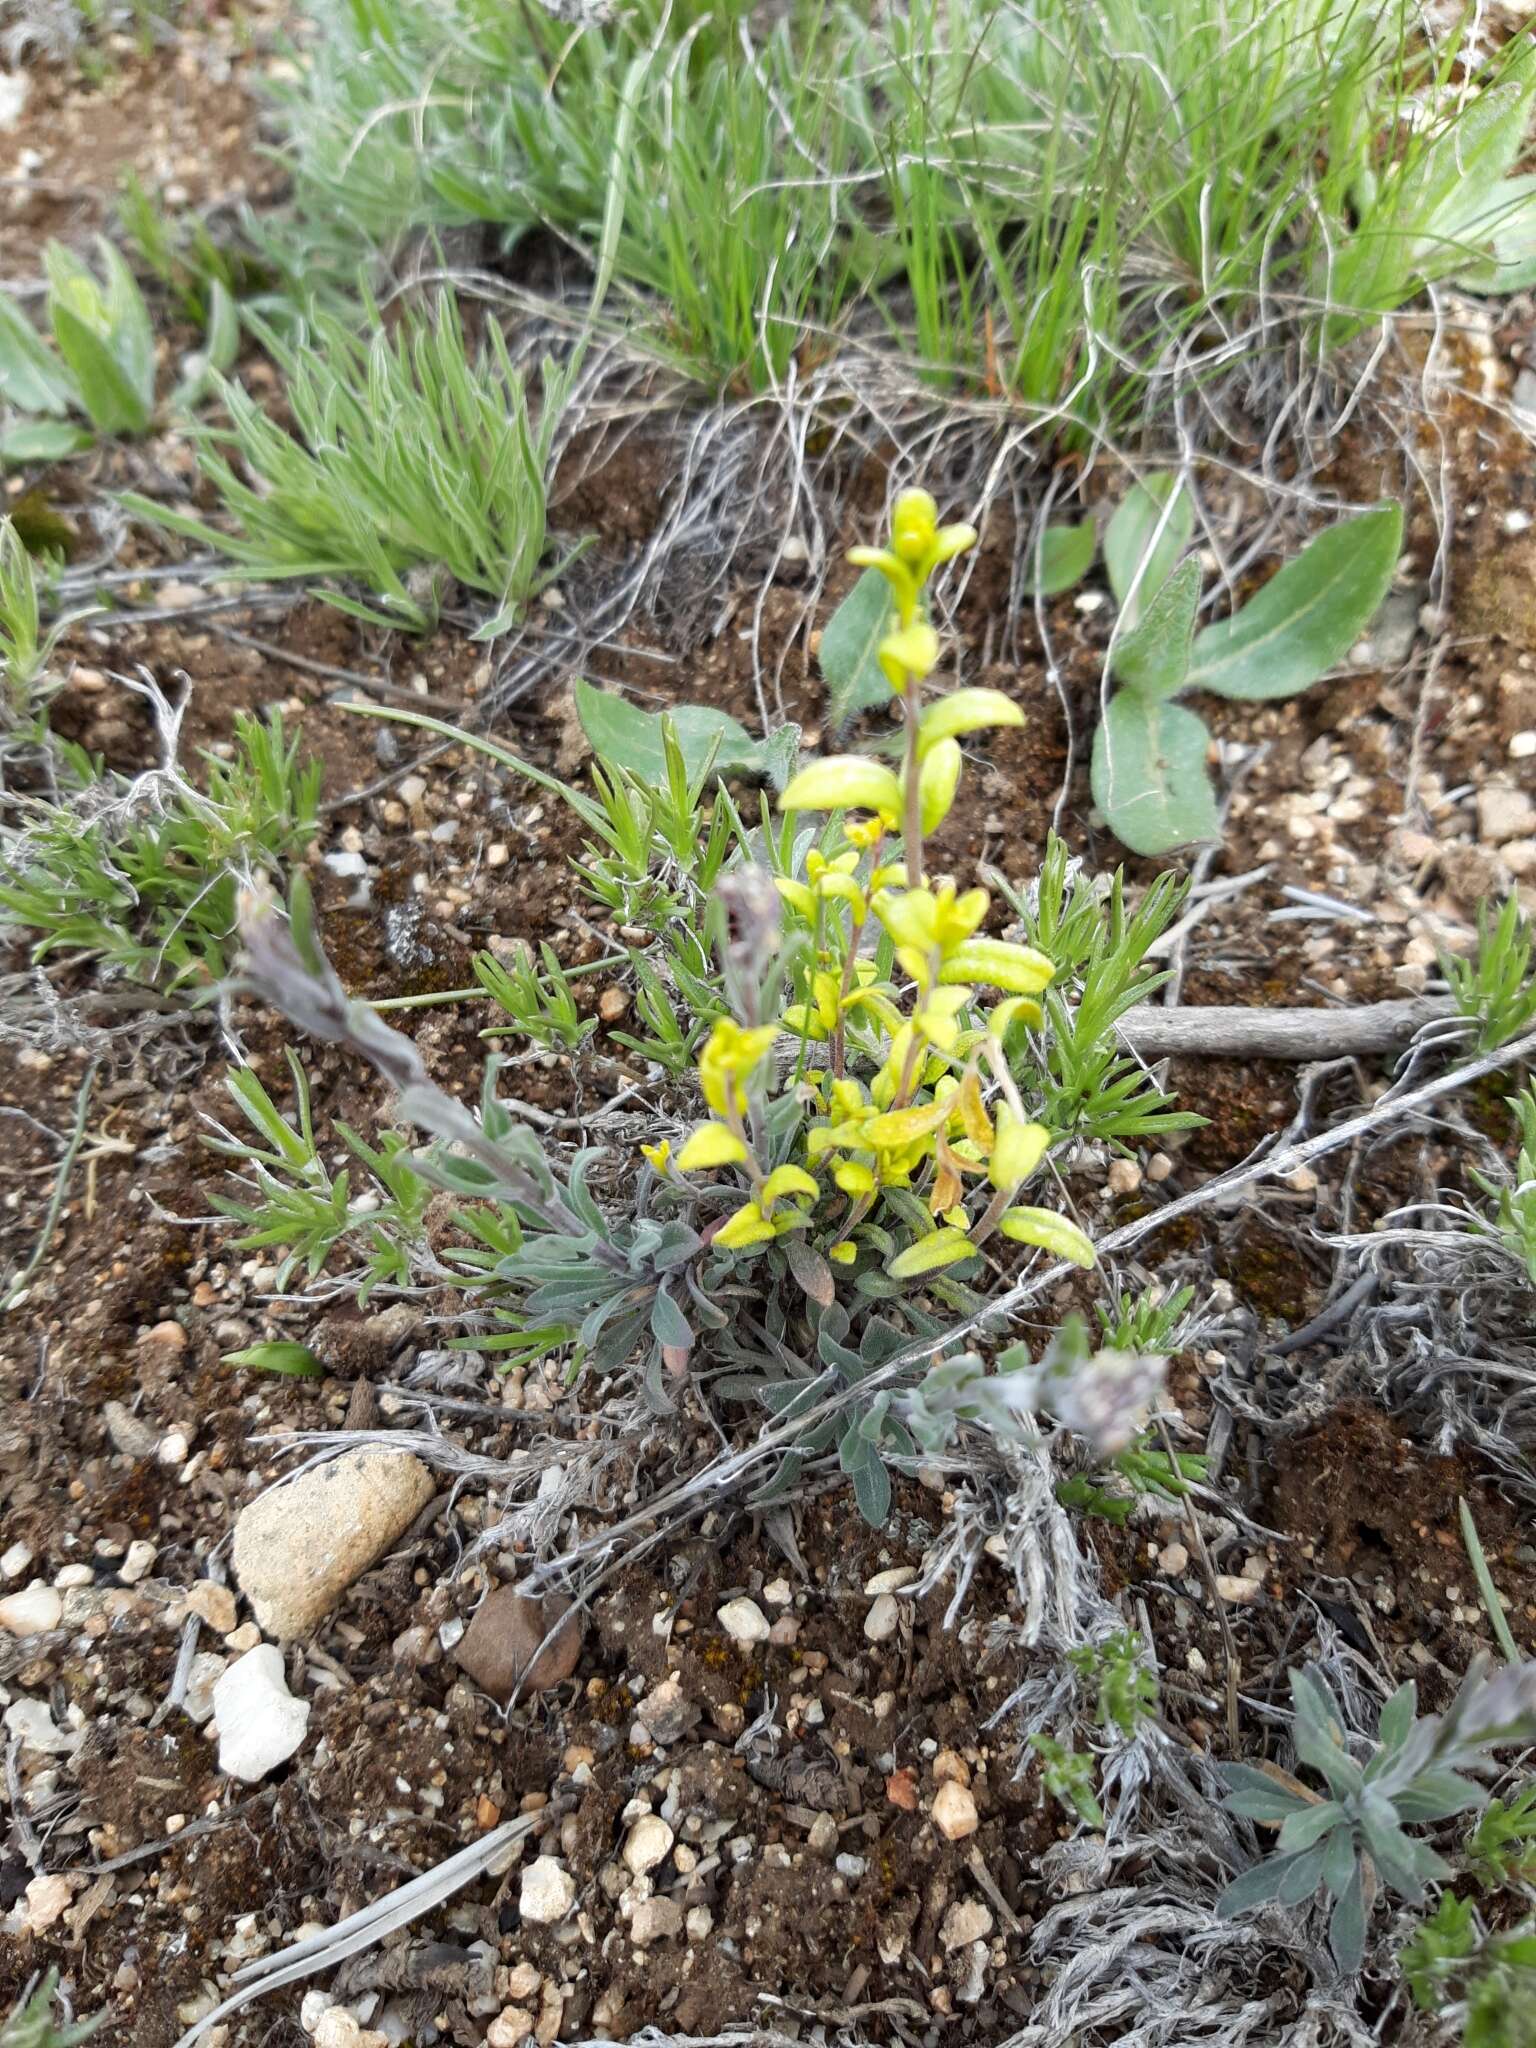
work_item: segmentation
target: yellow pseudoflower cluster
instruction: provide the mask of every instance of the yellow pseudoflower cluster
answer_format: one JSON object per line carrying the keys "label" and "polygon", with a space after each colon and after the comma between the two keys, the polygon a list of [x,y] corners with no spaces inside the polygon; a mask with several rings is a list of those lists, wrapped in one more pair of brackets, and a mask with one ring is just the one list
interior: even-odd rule
{"label": "yellow pseudoflower cluster", "polygon": [[[843,812],[843,849],[808,853],[804,879],[778,877],[779,894],[812,930],[817,951],[804,999],[763,1025],[718,1019],[698,1060],[698,1079],[711,1118],[695,1129],[673,1161],[665,1148],[646,1148],[660,1171],[738,1168],[747,1181],[746,1200],[713,1231],[715,1245],[741,1249],[809,1228],[821,1211],[831,1259],[850,1264],[859,1256],[858,1228],[888,1189],[912,1189],[923,1198],[932,1226],[885,1261],[892,1279],[912,1279],[966,1259],[995,1231],[1089,1265],[1093,1246],[1069,1219],[1013,1200],[1054,1142],[1050,1130],[1027,1117],[1004,1052],[1005,1034],[1017,1021],[1040,1022],[1037,998],[1055,972],[1049,959],[1029,946],[982,936],[990,895],[925,875],[922,844],[952,807],[962,769],[961,737],[976,730],[1022,724],[1020,709],[1000,691],[968,687],[922,703],[922,686],[938,664],[941,647],[923,602],[929,576],[976,541],[970,525],[941,525],[929,493],[909,489],[895,501],[888,548],[852,550],[850,561],[880,571],[890,588],[891,616],[877,656],[902,713],[906,745],[900,771],[860,754],[824,758],[797,772],[780,798],[781,810]],[[765,1168],[752,1107],[772,1083],[771,1054],[782,1036],[802,1046],[793,1081],[806,1110],[799,1161]],[[860,949],[871,918],[889,935],[898,981],[881,978],[874,956]],[[886,839],[901,833],[900,860],[884,860]],[[806,1064],[810,1045],[827,1048],[826,1065]],[[863,1079],[848,1072],[851,1053],[866,1070]],[[987,1199],[968,1208],[968,1183]]]}

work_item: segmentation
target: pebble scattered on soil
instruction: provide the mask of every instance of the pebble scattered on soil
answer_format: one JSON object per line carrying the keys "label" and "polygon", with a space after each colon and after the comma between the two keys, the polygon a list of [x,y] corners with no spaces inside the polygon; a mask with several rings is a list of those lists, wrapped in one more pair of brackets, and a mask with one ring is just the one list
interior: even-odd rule
{"label": "pebble scattered on soil", "polygon": [[247,1783],[258,1783],[297,1751],[304,1741],[311,1710],[308,1701],[294,1699],[287,1686],[281,1652],[273,1646],[264,1644],[245,1653],[226,1669],[212,1688],[212,1704],[218,1727],[220,1770]]}

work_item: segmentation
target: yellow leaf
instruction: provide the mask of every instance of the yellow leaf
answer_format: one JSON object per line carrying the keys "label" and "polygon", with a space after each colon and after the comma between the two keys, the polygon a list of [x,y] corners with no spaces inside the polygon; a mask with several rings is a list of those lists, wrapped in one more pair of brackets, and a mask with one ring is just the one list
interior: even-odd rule
{"label": "yellow leaf", "polygon": [[937,830],[949,813],[957,791],[963,763],[961,750],[956,739],[944,739],[937,743],[922,760],[919,775],[919,800],[921,828],[925,835]]}
{"label": "yellow leaf", "polygon": [[792,778],[778,800],[782,811],[863,809],[875,811],[895,822],[901,813],[901,791],[896,775],[882,764],[861,755],[828,756],[811,763]]}
{"label": "yellow leaf", "polygon": [[776,1201],[787,1195],[798,1193],[816,1197],[820,1191],[814,1178],[803,1169],[792,1164],[786,1164],[776,1169],[768,1175],[759,1191],[758,1202],[766,1213]]}
{"label": "yellow leaf", "polygon": [[842,1240],[828,1248],[827,1256],[832,1260],[843,1265],[851,1264],[856,1260],[858,1249],[856,1243],[851,1240]]}
{"label": "yellow leaf", "polygon": [[952,1226],[944,1226],[910,1245],[896,1255],[887,1265],[886,1270],[891,1278],[899,1280],[915,1278],[941,1269],[974,1255],[975,1249],[965,1232]]}
{"label": "yellow leaf", "polygon": [[1024,724],[1024,713],[1014,701],[998,690],[978,687],[956,690],[926,708],[920,717],[918,751],[921,759],[942,742],[976,730],[1005,727],[1018,727]]}
{"label": "yellow leaf", "polygon": [[783,900],[808,922],[814,922],[816,911],[816,899],[812,890],[803,882],[787,877],[775,877],[775,886]]}
{"label": "yellow leaf", "polygon": [[1015,1241],[1030,1244],[1088,1270],[1096,1263],[1096,1252],[1090,1239],[1074,1224],[1060,1214],[1043,1208],[1024,1206],[1011,1208],[1000,1217],[998,1227],[1005,1236]]}
{"label": "yellow leaf", "polygon": [[723,1124],[710,1122],[697,1127],[686,1142],[677,1158],[677,1165],[683,1172],[741,1163],[748,1157],[748,1149],[743,1140]]}
{"label": "yellow leaf", "polygon": [[839,1161],[832,1169],[834,1182],[841,1191],[855,1197],[871,1192],[876,1185],[874,1174],[868,1166],[856,1161]]}
{"label": "yellow leaf", "polygon": [[999,1107],[996,1136],[991,1156],[990,1175],[994,1187],[1001,1189],[1016,1187],[1036,1170],[1053,1140],[1051,1132],[1040,1123],[1021,1121],[1006,1104]]}
{"label": "yellow leaf", "polygon": [[949,984],[971,982],[996,987],[1017,995],[1034,995],[1046,987],[1055,973],[1054,965],[1048,958],[1031,947],[1002,940],[972,937],[953,949],[943,961],[939,981]]}
{"label": "yellow leaf", "polygon": [[863,1126],[862,1141],[881,1151],[898,1149],[927,1136],[947,1120],[951,1108],[946,1100],[887,1112],[871,1119]]}
{"label": "yellow leaf", "polygon": [[728,1249],[739,1249],[773,1239],[776,1235],[773,1225],[765,1218],[757,1204],[749,1202],[736,1210],[713,1236],[712,1244]]}

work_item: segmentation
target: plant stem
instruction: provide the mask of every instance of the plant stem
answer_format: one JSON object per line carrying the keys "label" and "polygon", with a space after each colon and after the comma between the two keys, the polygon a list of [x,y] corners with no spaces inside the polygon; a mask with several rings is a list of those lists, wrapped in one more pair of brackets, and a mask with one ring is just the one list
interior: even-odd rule
{"label": "plant stem", "polygon": [[922,886],[924,879],[923,838],[921,826],[920,767],[918,756],[920,695],[919,679],[909,672],[903,699],[905,734],[904,801],[905,816],[904,821],[905,855],[908,887],[915,889]]}

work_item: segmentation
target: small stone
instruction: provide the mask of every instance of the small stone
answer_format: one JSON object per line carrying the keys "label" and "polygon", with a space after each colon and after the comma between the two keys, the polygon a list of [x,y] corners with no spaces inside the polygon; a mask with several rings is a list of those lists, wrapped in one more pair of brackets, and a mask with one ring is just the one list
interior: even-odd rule
{"label": "small stone", "polygon": [[430,1470],[411,1453],[369,1450],[350,1453],[307,1471],[289,1484],[272,1490],[244,1509],[236,1525],[233,1549],[234,1573],[264,1632],[282,1641],[310,1634],[350,1587],[398,1538],[433,1497],[435,1486]]}
{"label": "small stone", "polygon": [[1109,1192],[1117,1197],[1131,1195],[1137,1192],[1142,1182],[1142,1169],[1136,1161],[1124,1158],[1112,1159],[1107,1171],[1106,1184]]}
{"label": "small stone", "polygon": [[656,1815],[645,1815],[634,1823],[624,1845],[623,1858],[626,1867],[637,1877],[657,1867],[671,1851],[675,1839],[674,1832],[669,1824]]}
{"label": "small stone", "polygon": [[564,1867],[553,1857],[543,1854],[525,1869],[522,1875],[520,1895],[520,1911],[522,1919],[536,1925],[554,1925],[565,1919],[573,1909],[576,1897],[575,1883]]}
{"label": "small stone", "polygon": [[63,1615],[63,1601],[59,1592],[37,1581],[25,1588],[0,1600],[0,1626],[15,1636],[23,1638],[53,1630],[60,1625]]}
{"label": "small stone", "polygon": [[203,1621],[217,1634],[224,1636],[233,1631],[237,1624],[238,1615],[235,1597],[229,1588],[211,1580],[203,1580],[193,1585],[186,1595],[186,1605],[189,1611]]}
{"label": "small stone", "polygon": [[1180,1577],[1187,1569],[1190,1561],[1188,1549],[1182,1542],[1175,1540],[1166,1545],[1158,1552],[1157,1563],[1160,1570],[1170,1577]]}
{"label": "small stone", "polygon": [[636,1709],[636,1719],[652,1741],[665,1746],[681,1739],[701,1719],[701,1709],[684,1694],[680,1678],[674,1672],[643,1698]]}
{"label": "small stone", "polygon": [[787,1579],[779,1577],[765,1584],[761,1597],[769,1606],[786,1607],[793,1601],[793,1591]]}
{"label": "small stone", "polygon": [[903,1768],[890,1774],[885,1781],[885,1792],[887,1801],[902,1811],[913,1812],[918,1808],[919,1798],[915,1773],[909,1768]]}
{"label": "small stone", "polygon": [[45,1932],[55,1924],[69,1907],[73,1890],[71,1878],[60,1874],[34,1877],[25,1889],[24,1928],[26,1932],[35,1935]]}
{"label": "small stone", "polygon": [[1478,794],[1477,803],[1480,838],[1486,843],[1500,846],[1507,841],[1532,836],[1536,831],[1536,800],[1525,791],[1500,782],[1490,782]]}
{"label": "small stone", "polygon": [[356,2017],[344,2006],[334,2005],[321,2014],[315,2027],[313,2037],[317,2048],[359,2048],[363,2038],[363,2031]]}
{"label": "small stone", "polygon": [[410,774],[400,779],[397,785],[398,796],[401,802],[411,806],[419,805],[425,796],[427,787],[426,780],[418,774]]}
{"label": "small stone", "polygon": [[1512,735],[1508,743],[1508,751],[1511,759],[1524,760],[1536,758],[1536,730],[1523,730]]}
{"label": "small stone", "polygon": [[770,1624],[754,1600],[740,1596],[726,1603],[717,1610],[717,1619],[724,1631],[735,1641],[746,1643],[766,1641],[770,1633]]}
{"label": "small stone", "polygon": [[851,1881],[855,1881],[863,1877],[866,1873],[868,1865],[865,1857],[849,1853],[842,1853],[835,1858],[834,1867],[839,1875]]}
{"label": "small stone", "polygon": [[121,1402],[109,1401],[102,1408],[102,1418],[113,1446],[120,1454],[135,1460],[145,1460],[155,1455],[159,1442],[159,1430],[132,1414]]}
{"label": "small stone", "polygon": [[176,1468],[185,1464],[190,1452],[190,1441],[184,1431],[176,1430],[166,1434],[159,1442],[156,1454],[159,1463],[168,1468]]}
{"label": "small stone", "polygon": [[148,1333],[148,1341],[172,1350],[180,1350],[185,1348],[188,1340],[186,1331],[180,1323],[167,1319],[155,1325]]}
{"label": "small stone", "polygon": [[932,1775],[936,1785],[948,1782],[955,1782],[968,1787],[972,1779],[970,1767],[954,1748],[944,1747],[935,1755],[931,1767]]}
{"label": "small stone", "polygon": [[119,1577],[125,1584],[134,1585],[143,1580],[153,1568],[158,1555],[157,1547],[147,1540],[139,1539],[131,1542],[119,1568]]}
{"label": "small stone", "polygon": [[631,1938],[636,1946],[644,1947],[659,1940],[674,1938],[683,1931],[684,1919],[682,1906],[668,1897],[646,1899],[636,1906],[630,1925]]}
{"label": "small stone", "polygon": [[965,1838],[976,1832],[979,1826],[979,1815],[975,1800],[970,1789],[950,1779],[939,1787],[932,1802],[931,1815],[935,1828],[946,1840],[955,1841]]}
{"label": "small stone", "polygon": [[1255,1600],[1262,1591],[1261,1583],[1254,1579],[1226,1574],[1216,1575],[1215,1584],[1217,1593],[1222,1600],[1232,1604],[1248,1604]]}
{"label": "small stone", "polygon": [[486,2036],[486,2048],[518,2048],[533,2032],[534,2025],[531,2013],[515,2006],[506,2006],[492,2023]]}
{"label": "small stone", "polygon": [[1147,1180],[1154,1184],[1160,1184],[1168,1179],[1174,1171],[1174,1162],[1170,1154],[1160,1151],[1153,1154],[1148,1160],[1145,1171]]}
{"label": "small stone", "polygon": [[23,1751],[43,1755],[69,1755],[79,1747],[81,1734],[57,1727],[45,1701],[28,1696],[14,1700],[4,1713],[4,1728],[19,1741]]}
{"label": "small stone", "polygon": [[948,1951],[967,1946],[974,1941],[984,1940],[991,1934],[994,1922],[992,1913],[983,1902],[976,1900],[956,1900],[944,1915],[939,1931],[940,1944]]}
{"label": "small stone", "polygon": [[213,1688],[213,1706],[218,1725],[220,1770],[247,1783],[257,1783],[293,1755],[304,1740],[310,1713],[309,1701],[294,1699],[287,1688],[281,1652],[269,1644],[247,1652],[227,1668]]}
{"label": "small stone", "polygon": [[[581,1654],[584,1627],[579,1612],[573,1613],[569,1601],[559,1595],[534,1596],[508,1583],[495,1588],[480,1605],[453,1651],[454,1660],[499,1704],[506,1704],[515,1690],[526,1696],[550,1690],[572,1677]],[[547,1646],[543,1639],[553,1630]]]}
{"label": "small stone", "polygon": [[30,1546],[19,1540],[10,1545],[0,1556],[0,1578],[11,1580],[20,1577],[33,1562],[34,1554]]}
{"label": "small stone", "polygon": [[206,1651],[195,1654],[189,1669],[187,1685],[182,1704],[183,1710],[196,1725],[206,1725],[213,1717],[215,1710],[215,1690],[228,1665],[228,1660],[222,1655]]}
{"label": "small stone", "polygon": [[830,1814],[824,1812],[817,1815],[808,1832],[807,1839],[808,1845],[814,1853],[825,1857],[835,1854],[839,1840],[839,1831],[836,1823]]}
{"label": "small stone", "polygon": [[889,1569],[876,1574],[866,1581],[864,1588],[865,1595],[871,1598],[897,1591],[914,1581],[918,1575],[917,1568],[910,1566],[902,1566]]}
{"label": "small stone", "polygon": [[872,1603],[864,1624],[864,1635],[870,1642],[883,1642],[896,1633],[900,1620],[900,1605],[894,1594],[886,1592],[880,1594]]}
{"label": "small stone", "polygon": [[627,991],[618,987],[609,987],[603,991],[599,999],[598,1009],[601,1022],[610,1026],[622,1021],[629,1011],[632,999]]}
{"label": "small stone", "polygon": [[53,1582],[56,1589],[62,1591],[78,1590],[95,1584],[95,1572],[89,1564],[79,1562],[64,1566],[56,1574]]}
{"label": "small stone", "polygon": [[707,1939],[713,1928],[713,1915],[709,1908],[702,1906],[697,1906],[688,1910],[685,1917],[685,1928],[689,1941],[696,1943],[700,1943]]}

